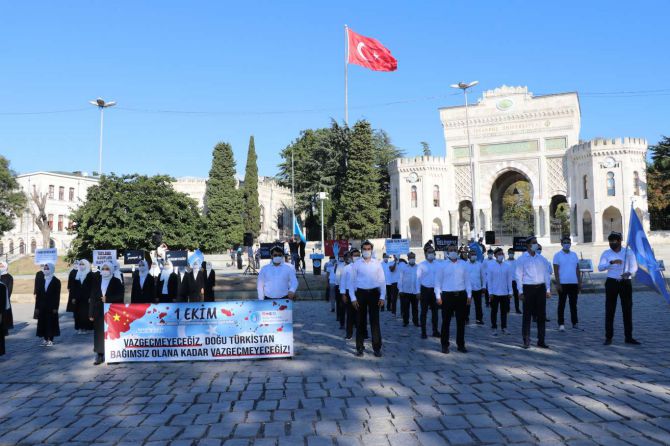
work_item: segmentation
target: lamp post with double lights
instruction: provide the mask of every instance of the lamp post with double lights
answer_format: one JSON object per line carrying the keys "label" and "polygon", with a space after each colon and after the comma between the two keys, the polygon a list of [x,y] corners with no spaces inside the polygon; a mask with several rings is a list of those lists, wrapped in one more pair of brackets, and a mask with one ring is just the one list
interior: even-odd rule
{"label": "lamp post with double lights", "polygon": [[104,113],[104,109],[107,108],[112,107],[116,105],[116,101],[112,101],[106,102],[102,98],[98,98],[94,101],[89,101],[89,103],[93,105],[98,107],[100,111],[100,129],[99,152],[99,162],[98,175],[101,176],[102,174],[102,162],[103,140],[103,133]]}

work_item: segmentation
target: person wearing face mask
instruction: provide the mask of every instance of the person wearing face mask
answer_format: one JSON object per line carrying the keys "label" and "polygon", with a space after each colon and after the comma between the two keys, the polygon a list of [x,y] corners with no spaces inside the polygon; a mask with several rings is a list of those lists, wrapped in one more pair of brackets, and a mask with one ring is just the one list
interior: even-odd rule
{"label": "person wearing face mask", "polygon": [[[494,257],[494,253],[493,249],[489,248],[486,252],[487,253],[486,257],[483,261],[483,269],[484,275],[486,278],[486,271],[489,266],[495,264],[496,262]],[[484,296],[485,306],[488,308],[490,305],[490,294],[488,289],[488,285],[485,281],[483,294]]]}
{"label": "person wearing face mask", "polygon": [[[11,306],[11,297],[13,289],[13,277],[8,271],[8,265],[5,261],[0,261],[0,282],[5,285],[8,295],[9,308],[5,308],[2,314],[4,322],[3,323],[5,335],[9,335],[9,330],[14,328],[13,319],[13,314]],[[0,292],[0,305],[2,302],[2,296]]]}
{"label": "person wearing face mask", "polygon": [[149,266],[146,260],[140,260],[137,265],[137,270],[132,274],[131,303],[158,303],[156,292],[154,279],[149,273]]}
{"label": "person wearing face mask", "polygon": [[[205,302],[214,302],[215,300],[214,290],[216,281],[216,276],[211,262],[207,262],[203,261],[202,269],[205,273],[205,289],[204,298]],[[257,265],[256,268],[260,268]]]}
{"label": "person wearing face mask", "polygon": [[487,278],[486,280],[489,285],[489,289],[491,302],[491,323],[493,335],[497,337],[497,316],[498,308],[500,308],[500,316],[502,333],[507,335],[507,315],[510,309],[510,299],[513,292],[512,283],[512,278],[514,274],[513,268],[508,262],[504,262],[504,253],[502,248],[496,248],[494,255],[496,260],[494,264],[491,264],[487,270]]}
{"label": "person wearing face mask", "polygon": [[413,252],[408,253],[408,262],[399,264],[399,273],[398,286],[401,305],[401,314],[404,327],[408,326],[410,317],[410,306],[411,310],[412,321],[415,326],[419,326],[418,317],[418,297],[420,292],[420,288],[417,276],[416,254]]}
{"label": "person wearing face mask", "polygon": [[352,264],[348,283],[349,289],[349,296],[355,309],[358,313],[358,322],[356,334],[356,355],[361,357],[364,353],[364,334],[367,330],[368,314],[369,318],[373,352],[375,357],[381,357],[382,338],[379,320],[379,311],[385,305],[386,293],[386,282],[383,269],[379,261],[372,258],[373,246],[371,242],[367,240],[361,244],[361,253],[362,259]]}
{"label": "person wearing face mask", "polygon": [[517,285],[515,273],[516,267],[515,253],[514,248],[508,248],[508,257],[506,261],[509,264],[512,271],[512,278],[513,276],[512,284],[514,300],[515,310],[516,314],[522,314],[520,307],[518,287]]}
{"label": "person wearing face mask", "polygon": [[554,277],[556,278],[556,286],[559,297],[557,315],[558,319],[559,331],[565,331],[564,320],[564,315],[566,302],[569,298],[572,328],[578,330],[578,317],[577,306],[578,294],[581,289],[581,283],[582,279],[579,267],[579,260],[577,254],[571,251],[571,240],[569,236],[564,236],[561,240],[562,249],[555,254],[553,260]]}
{"label": "person wearing face mask", "polygon": [[516,282],[522,286],[522,292],[519,297],[523,302],[523,311],[522,328],[523,348],[528,349],[530,345],[530,328],[532,316],[536,316],[538,337],[537,346],[541,348],[550,348],[545,342],[546,308],[546,300],[551,297],[550,279],[550,264],[544,257],[537,255],[538,244],[536,237],[531,236],[526,239],[527,254],[521,257],[516,263]]}
{"label": "person wearing face mask", "polygon": [[342,294],[340,290],[340,282],[342,270],[346,266],[344,259],[344,253],[340,250],[335,266],[334,271],[336,287],[335,288],[336,312],[336,319],[339,323],[341,329],[345,329],[345,313],[346,311],[344,302],[341,297]]}
{"label": "person wearing face mask", "polygon": [[[395,317],[397,308],[396,306],[398,294],[398,262],[394,255],[393,259],[386,253],[384,253],[382,267],[384,272],[386,287],[386,310],[390,311]],[[384,311],[383,306],[380,311]]]}
{"label": "person wearing face mask", "polygon": [[604,345],[611,345],[613,336],[613,328],[617,299],[620,298],[623,317],[625,343],[639,346],[640,342],[633,338],[633,330],[632,311],[633,303],[631,278],[637,272],[638,266],[634,253],[627,249],[621,249],[622,235],[617,232],[612,232],[608,237],[610,248],[601,255],[598,267],[598,271],[607,271],[607,278],[605,283],[606,305],[606,336]]}
{"label": "person wearing face mask", "polygon": [[344,316],[340,321],[340,327],[345,326],[345,339],[350,340],[353,336],[353,330],[354,326],[357,326],[357,313],[353,306],[349,293],[349,284],[351,268],[353,263],[360,260],[360,251],[355,248],[344,254],[345,266],[339,270],[341,275],[339,281],[339,290],[344,308]]}
{"label": "person wearing face mask", "polygon": [[157,279],[156,291],[159,303],[171,303],[176,301],[178,293],[179,281],[179,277],[177,273],[175,273],[171,262],[168,259],[163,266],[160,274]]}
{"label": "person wearing face mask", "polygon": [[178,266],[176,271],[178,278],[177,298],[176,301],[179,302],[188,302],[189,298],[189,285],[190,285],[187,274],[186,267],[182,266]]}
{"label": "person wearing face mask", "polygon": [[122,272],[120,268],[120,263],[119,265],[118,261],[114,260],[112,264],[113,266],[113,276],[120,280],[121,284],[125,286],[125,280]]}
{"label": "person wearing face mask", "polygon": [[201,268],[201,263],[196,259],[191,266],[191,271],[187,272],[189,295],[189,302],[204,302],[205,286],[205,272]]}
{"label": "person wearing face mask", "polygon": [[93,287],[92,286],[89,309],[89,320],[94,324],[94,351],[97,355],[93,365],[98,365],[104,362],[104,303],[124,303],[124,289],[123,285],[118,277],[114,276],[114,265],[110,262],[105,262],[100,268]]}
{"label": "person wearing face mask", "polygon": [[270,264],[263,266],[259,272],[257,282],[257,292],[258,300],[275,299],[294,299],[295,293],[298,287],[298,283],[295,271],[290,265],[284,262],[284,254],[281,247],[275,246],[271,250],[271,256],[272,260]]}
{"label": "person wearing face mask", "polygon": [[38,309],[37,294],[38,290],[44,286],[44,278],[45,280],[44,274],[42,266],[35,274],[34,283],[34,287],[33,292],[35,305],[34,308],[34,312],[33,319],[36,320],[38,319]]}
{"label": "person wearing face mask", "polygon": [[55,268],[54,264],[44,264],[42,270],[44,275],[44,279],[37,290],[37,308],[38,320],[36,334],[37,337],[43,338],[42,346],[53,346],[54,337],[60,336],[60,331],[58,317],[58,311],[60,300],[61,283],[59,279],[54,276],[55,272]]}
{"label": "person wearing face mask", "polygon": [[[471,250],[468,255],[466,266],[470,282],[472,293],[472,299],[475,305],[475,319],[477,325],[483,325],[482,296],[484,292],[484,285],[486,282],[484,264],[477,261],[477,253]],[[468,304],[466,308],[466,324],[469,323],[471,304]]]}
{"label": "person wearing face mask", "polygon": [[435,274],[438,267],[438,263],[435,258],[435,250],[432,246],[425,249],[425,254],[426,260],[420,263],[417,268],[417,278],[420,288],[420,298],[421,308],[420,312],[421,334],[422,339],[427,339],[427,318],[428,310],[431,309],[432,337],[440,337],[440,333],[438,330],[438,312],[434,287],[435,287]]}
{"label": "person wearing face mask", "polygon": [[456,341],[458,352],[467,353],[464,336],[467,304],[471,304],[472,290],[466,262],[459,258],[456,245],[447,245],[447,259],[439,265],[435,277],[435,293],[437,305],[441,307],[442,311],[441,343],[442,353],[449,354],[451,318],[455,316],[457,328]]}
{"label": "person wearing face mask", "polygon": [[87,260],[83,259],[78,262],[76,275],[71,290],[72,301],[74,308],[75,329],[77,334],[84,334],[93,329],[93,325],[89,318],[89,302],[92,289],[96,281],[94,275],[91,271],[90,263]]}
{"label": "person wearing face mask", "polygon": [[336,270],[338,265],[334,256],[330,256],[329,262],[325,264],[324,269],[326,273],[327,277],[328,289],[328,299],[330,303],[331,312],[335,312],[337,322],[341,321],[339,318],[340,316],[339,312],[340,311],[336,312],[337,302],[339,298],[339,294],[337,291],[337,279]]}
{"label": "person wearing face mask", "polygon": [[[536,251],[537,255],[544,258],[542,254],[542,247],[539,243]],[[552,268],[551,263],[547,262],[547,266],[549,273],[550,277],[553,272]],[[546,322],[550,322],[550,318],[547,316],[545,319]],[[536,316],[533,316],[533,322],[536,322]]]}
{"label": "person wearing face mask", "polygon": [[[73,318],[75,310],[74,305],[75,300],[73,293],[73,287],[76,281],[76,276],[78,272],[79,268],[79,260],[75,259],[70,266],[70,270],[68,274],[67,286],[68,294],[68,299],[65,311],[69,313],[73,313]],[[75,329],[77,329],[76,324],[76,319],[75,322]]]}

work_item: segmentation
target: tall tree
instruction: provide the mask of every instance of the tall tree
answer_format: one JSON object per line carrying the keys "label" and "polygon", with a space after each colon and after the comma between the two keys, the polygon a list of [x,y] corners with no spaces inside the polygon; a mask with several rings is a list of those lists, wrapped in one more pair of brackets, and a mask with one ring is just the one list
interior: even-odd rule
{"label": "tall tree", "polygon": [[162,231],[163,241],[172,249],[193,249],[200,246],[202,223],[196,201],[184,194],[175,191],[172,186],[173,179],[168,176],[144,176],[135,174],[120,176],[110,175],[101,177],[100,184],[88,188],[86,200],[70,217],[73,223],[73,231],[76,235],[69,254],[69,258],[90,258],[92,249],[127,249],[150,250],[155,248],[152,242],[153,231]]}
{"label": "tall tree", "polygon": [[652,153],[652,161],[647,166],[647,197],[652,229],[670,229],[670,137],[663,136],[657,144],[649,148]]}
{"label": "tall tree", "polygon": [[379,206],[382,212],[382,234],[377,234],[386,237],[390,236],[391,204],[390,175],[388,169],[388,164],[395,159],[404,156],[404,152],[399,149],[392,144],[390,137],[385,131],[380,129],[374,131],[373,139],[375,154],[375,164],[378,172],[380,197]]}
{"label": "tall tree", "polygon": [[369,122],[362,120],[357,122],[352,129],[346,163],[346,171],[342,183],[341,191],[338,198],[335,227],[337,234],[357,239],[361,239],[378,236],[381,229],[381,210],[379,205],[381,198],[379,183],[379,177],[378,160],[376,156],[375,143],[373,132]]}
{"label": "tall tree", "polygon": [[258,191],[258,176],[257,157],[255,149],[255,145],[254,136],[251,136],[248,149],[244,181],[242,191],[244,203],[244,226],[245,232],[251,232],[256,239],[260,232],[260,211]]}
{"label": "tall tree", "polygon": [[20,189],[15,177],[15,173],[9,167],[9,161],[0,154],[0,236],[5,232],[13,229],[15,218],[21,215],[26,207],[27,202],[26,195]]}
{"label": "tall tree", "polygon": [[42,247],[46,248],[50,247],[51,238],[50,236],[53,229],[49,223],[46,211],[46,206],[48,195],[46,192],[41,192],[34,190],[31,195],[31,211],[34,221],[40,232],[43,238]]}
{"label": "tall tree", "polygon": [[222,252],[242,242],[244,228],[242,220],[244,209],[242,195],[236,187],[236,165],[230,144],[221,142],[214,147],[212,163],[207,184],[205,199],[205,210],[206,210],[203,248],[207,252]]}
{"label": "tall tree", "polygon": [[432,155],[430,147],[428,142],[424,141],[421,141],[420,144],[422,147],[422,152],[423,156],[430,156]]}

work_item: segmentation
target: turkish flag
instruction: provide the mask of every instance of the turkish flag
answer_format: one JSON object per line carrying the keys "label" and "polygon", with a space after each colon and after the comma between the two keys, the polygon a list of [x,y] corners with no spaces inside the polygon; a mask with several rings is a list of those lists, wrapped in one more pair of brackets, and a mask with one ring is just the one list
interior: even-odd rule
{"label": "turkish flag", "polygon": [[148,307],[152,304],[132,304],[128,305],[122,304],[111,304],[109,310],[104,316],[105,323],[107,324],[107,330],[105,334],[105,339],[118,339],[121,333],[128,331],[132,322],[144,316]]}
{"label": "turkish flag", "polygon": [[377,71],[395,71],[397,68],[397,60],[392,56],[390,51],[377,40],[356,33],[348,28],[348,63],[355,64]]}

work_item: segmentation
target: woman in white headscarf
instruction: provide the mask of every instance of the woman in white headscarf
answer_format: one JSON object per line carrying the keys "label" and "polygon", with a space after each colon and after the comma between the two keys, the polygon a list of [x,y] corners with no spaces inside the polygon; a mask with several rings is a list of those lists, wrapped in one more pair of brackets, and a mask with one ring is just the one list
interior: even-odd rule
{"label": "woman in white headscarf", "polygon": [[149,266],[146,260],[139,260],[137,267],[137,271],[134,272],[132,276],[133,279],[131,293],[131,303],[153,303],[157,302],[154,277],[149,274]]}
{"label": "woman in white headscarf", "polygon": [[174,272],[173,264],[168,260],[163,265],[160,275],[158,277],[156,291],[160,303],[168,303],[175,302],[177,297],[179,282],[179,278],[178,274]]}
{"label": "woman in white headscarf", "polygon": [[90,263],[85,259],[78,261],[78,268],[74,283],[72,285],[71,295],[73,300],[74,308],[75,329],[78,334],[84,334],[93,329],[93,325],[89,318],[89,302],[92,290],[96,283],[95,274],[91,272],[91,268]]}
{"label": "woman in white headscarf", "polygon": [[121,281],[113,275],[114,265],[109,262],[105,262],[100,268],[99,276],[96,285],[92,287],[89,309],[89,320],[94,324],[94,351],[96,355],[94,366],[104,362],[104,303],[123,303],[124,299],[124,290]]}
{"label": "woman in white headscarf", "polygon": [[[66,312],[73,313],[74,317],[75,310],[74,303],[76,300],[73,289],[75,286],[76,281],[76,277],[79,271],[79,260],[75,259],[70,266],[72,266],[68,274],[67,286],[68,294],[68,299],[66,307]],[[76,328],[76,317],[75,319],[75,330]]]}
{"label": "woman in white headscarf", "polygon": [[125,287],[125,283],[124,279],[122,271],[121,273],[120,264],[115,259],[113,262],[113,276],[120,280]]}
{"label": "woman in white headscarf", "polygon": [[189,294],[189,302],[200,302],[204,301],[205,285],[205,273],[201,267],[201,263],[199,260],[195,260],[191,266],[191,271],[187,273]]}
{"label": "woman in white headscarf", "polygon": [[55,267],[52,263],[43,265],[42,270],[45,279],[37,284],[36,297],[37,327],[36,336],[43,338],[42,346],[53,346],[54,337],[60,336],[58,316],[58,310],[60,299],[61,284],[59,279],[54,276],[55,272]]}
{"label": "woman in white headscarf", "polygon": [[[8,265],[5,261],[0,261],[0,282],[4,284],[7,290],[8,308],[2,307],[0,310],[4,309],[3,313],[3,324],[4,334],[8,336],[8,330],[14,328],[13,321],[13,315],[11,305],[11,297],[13,289],[13,276],[8,271]],[[0,292],[0,305],[4,304],[3,297]]]}

